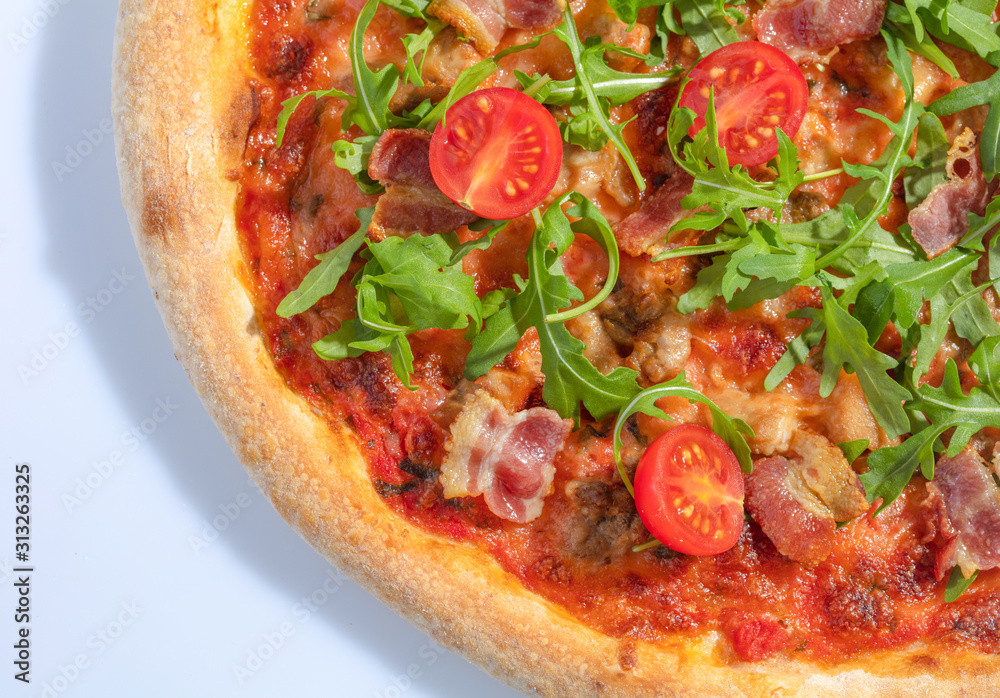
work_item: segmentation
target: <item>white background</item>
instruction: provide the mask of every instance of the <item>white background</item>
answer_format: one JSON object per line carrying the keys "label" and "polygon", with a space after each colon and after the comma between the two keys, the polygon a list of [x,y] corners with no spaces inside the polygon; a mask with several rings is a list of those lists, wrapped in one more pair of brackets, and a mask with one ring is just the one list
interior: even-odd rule
{"label": "white background", "polygon": [[[432,646],[429,639],[337,573],[281,520],[252,484],[206,414],[173,354],[140,268],[121,203],[109,124],[111,55],[116,4],[102,0],[4,0],[0,5],[0,135],[0,299],[0,629],[0,696],[311,696],[509,698],[518,695],[465,661]],[[15,625],[14,467],[24,461],[31,466],[30,685],[14,680]]]}

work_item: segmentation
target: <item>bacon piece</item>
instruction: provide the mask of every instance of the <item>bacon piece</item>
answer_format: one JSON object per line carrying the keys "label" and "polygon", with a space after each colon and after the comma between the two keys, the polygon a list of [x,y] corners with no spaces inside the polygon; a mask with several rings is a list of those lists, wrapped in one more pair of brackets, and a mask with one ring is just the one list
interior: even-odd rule
{"label": "bacon piece", "polygon": [[968,231],[968,212],[983,215],[989,196],[989,187],[982,172],[975,134],[968,128],[955,139],[949,150],[947,165],[948,180],[934,187],[923,202],[909,212],[907,221],[911,228],[913,238],[931,259],[953,247]]}
{"label": "bacon piece", "polygon": [[510,415],[500,402],[484,391],[479,391],[470,396],[452,429],[452,436],[446,447],[448,454],[442,463],[441,476],[445,497],[485,495],[486,504],[493,513],[502,518],[519,523],[531,522],[541,514],[544,497],[551,488],[555,470],[553,461],[572,428],[572,420],[562,420],[553,410],[537,407]]}
{"label": "bacon piece", "polygon": [[386,192],[378,199],[372,221],[375,238],[396,234],[449,232],[476,220],[478,216],[452,202],[438,188],[433,179],[429,164],[430,133],[421,129],[388,129],[382,134],[372,150],[369,161],[368,174],[386,187]]}
{"label": "bacon piece", "polygon": [[472,41],[478,51],[485,56],[494,52],[507,28],[536,29],[552,25],[557,22],[565,5],[563,0],[432,0],[428,7],[427,12],[458,28]]}
{"label": "bacon piece", "polygon": [[830,511],[836,521],[847,521],[855,518],[868,511],[869,505],[860,482],[844,456],[842,451],[828,439],[818,434],[799,429],[792,437],[790,445],[794,453],[793,460],[802,464],[801,471],[804,483]]}
{"label": "bacon piece", "polygon": [[657,189],[646,198],[639,209],[620,221],[613,229],[615,237],[621,249],[632,256],[647,254],[653,255],[666,248],[665,239],[669,230],[674,223],[693,214],[694,210],[683,209],[680,201],[692,191],[693,178],[685,172],[678,170]]}
{"label": "bacon piece", "polygon": [[807,490],[796,467],[784,456],[776,456],[755,461],[753,472],[746,480],[746,508],[778,550],[787,557],[811,567],[825,559],[832,551],[836,526],[832,513],[824,507],[817,497]]}
{"label": "bacon piece", "polygon": [[886,0],[768,0],[762,9],[754,15],[752,23],[759,40],[781,49],[797,60],[815,58],[816,52],[834,48],[841,44],[874,36],[880,31],[886,8]]}
{"label": "bacon piece", "polygon": [[[954,457],[943,457],[936,463],[934,479],[926,486],[932,497],[939,493],[944,502],[947,524],[943,527],[946,543],[939,553],[935,568],[939,580],[957,563],[967,578],[974,570],[1000,567],[1000,491],[981,457],[972,448],[967,448]],[[952,538],[947,538],[948,527],[958,534]]]}
{"label": "bacon piece", "polygon": [[368,171],[370,176],[384,185],[401,184],[436,187],[429,165],[429,153],[431,133],[422,129],[388,129],[381,134],[370,155]]}
{"label": "bacon piece", "polygon": [[839,449],[822,436],[804,431],[798,431],[791,437],[791,459],[778,456],[755,461],[753,473],[746,480],[746,506],[751,515],[779,551],[787,557],[811,567],[825,559],[833,549],[837,521],[849,520],[865,512],[868,506],[859,481]]}

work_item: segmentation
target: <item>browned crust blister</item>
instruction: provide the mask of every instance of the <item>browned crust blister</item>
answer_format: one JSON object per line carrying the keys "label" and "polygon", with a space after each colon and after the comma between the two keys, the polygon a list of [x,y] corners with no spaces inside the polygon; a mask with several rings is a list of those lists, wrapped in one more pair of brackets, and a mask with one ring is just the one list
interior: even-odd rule
{"label": "browned crust blister", "polygon": [[968,653],[934,659],[918,648],[874,655],[831,669],[789,660],[726,664],[711,632],[696,643],[683,637],[670,647],[610,638],[581,625],[555,605],[527,591],[483,552],[427,533],[393,514],[375,493],[354,438],[345,426],[334,430],[287,387],[272,365],[246,289],[234,214],[238,171],[253,108],[245,65],[248,6],[228,0],[216,4],[205,0],[123,0],[119,10],[114,63],[114,118],[123,199],[147,275],[177,354],[205,405],[252,476],[284,518],[330,561],[414,624],[520,690],[544,696],[833,695],[866,696],[999,695],[1000,659]]}

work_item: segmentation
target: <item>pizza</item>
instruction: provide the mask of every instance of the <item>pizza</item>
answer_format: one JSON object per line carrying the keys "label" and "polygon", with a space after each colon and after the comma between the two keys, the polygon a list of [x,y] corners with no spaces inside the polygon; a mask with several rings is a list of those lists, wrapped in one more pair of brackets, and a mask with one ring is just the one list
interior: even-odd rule
{"label": "pizza", "polygon": [[549,696],[995,694],[1000,676],[1000,337],[997,159],[1000,148],[1000,32],[995,8],[969,1],[784,0],[728,5],[712,0],[504,0],[265,0],[124,2],[116,36],[114,108],[123,197],[147,275],[182,365],[234,450],[282,516],[330,561],[416,625],[521,691]]}

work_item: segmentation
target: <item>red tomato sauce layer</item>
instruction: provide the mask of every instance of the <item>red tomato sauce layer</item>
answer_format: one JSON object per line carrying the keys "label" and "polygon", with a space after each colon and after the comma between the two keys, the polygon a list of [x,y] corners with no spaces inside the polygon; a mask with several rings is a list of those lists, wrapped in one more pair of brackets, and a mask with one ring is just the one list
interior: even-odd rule
{"label": "red tomato sauce layer", "polygon": [[[321,360],[310,346],[353,314],[354,292],[347,282],[361,266],[357,259],[337,289],[307,312],[284,319],[274,309],[316,263],[315,255],[334,248],[357,229],[356,209],[374,204],[375,198],[361,194],[351,176],[334,164],[330,143],[340,137],[341,100],[307,98],[292,116],[280,149],[274,132],[282,101],[305,91],[333,87],[353,91],[346,44],[362,0],[259,2],[252,5],[249,58],[258,113],[248,136],[237,213],[252,292],[275,364],[290,386],[332,422],[349,421],[369,461],[373,486],[397,514],[434,533],[481,547],[531,590],[557,603],[586,624],[611,636],[655,641],[716,630],[728,641],[720,645],[718,661],[756,660],[777,654],[832,661],[875,649],[901,647],[923,638],[935,652],[964,648],[1000,652],[1000,576],[988,571],[954,604],[943,603],[943,584],[934,578],[935,545],[920,507],[926,492],[918,477],[895,503],[875,519],[863,515],[840,529],[832,555],[811,570],[782,556],[754,522],[747,520],[735,548],[711,557],[687,556],[660,547],[634,554],[630,548],[648,536],[615,472],[610,443],[613,420],[585,420],[557,456],[555,481],[540,518],[522,526],[499,519],[476,497],[444,499],[438,477],[448,435],[441,407],[462,379],[467,344],[462,331],[429,330],[413,335],[416,392],[401,386],[384,352],[336,361]],[[817,375],[803,366],[793,372],[779,404],[763,394],[762,380],[803,324],[785,317],[788,311],[819,303],[816,293],[801,289],[774,303],[731,313],[719,304],[685,317],[682,331],[690,346],[681,362],[691,382],[704,390],[739,390],[764,411],[799,408],[796,419],[832,438],[852,403],[850,381],[839,404],[819,400]],[[633,316],[690,286],[698,265],[687,259],[652,265],[647,258],[623,255],[620,283],[631,295]],[[532,228],[523,218],[501,233],[487,253],[473,252],[464,263],[481,295],[528,274],[524,257]],[[843,102],[808,118],[799,150],[843,139],[858,106],[893,111],[893,97],[877,90],[851,92],[850,114],[838,122],[833,115]],[[373,67],[405,60],[400,38],[421,26],[381,6],[366,36],[366,58]],[[608,263],[596,244],[577,242],[563,261],[574,283],[589,296],[602,286]],[[667,380],[678,372],[668,356],[652,351],[608,358],[606,369],[632,361],[651,381]],[[545,41],[537,50],[513,55],[511,65],[548,71],[565,80],[567,57]],[[641,196],[615,196],[609,185],[595,195],[610,218],[637,208]],[[832,205],[848,182],[845,175],[818,183],[813,191]],[[651,95],[623,108],[622,115],[665,120],[664,113],[640,113],[659,98]],[[538,352],[530,332],[503,366],[518,374],[518,353]],[[685,404],[664,407],[683,421],[704,421],[704,415]],[[888,132],[868,124],[864,147],[888,141]],[[541,404],[540,386],[527,386],[522,401],[528,406]],[[626,128],[633,150],[641,150],[648,135]],[[659,427],[640,417],[638,426],[651,440]],[[690,64],[690,50],[681,45],[675,59]],[[494,84],[510,79],[513,68],[500,69]],[[856,159],[868,162],[879,154],[877,146]],[[857,61],[856,72],[883,70]],[[659,156],[638,151],[640,165]],[[823,100],[824,88],[820,83],[810,98]],[[579,322],[569,329],[579,336],[588,329]],[[579,17],[597,12],[586,5]],[[767,420],[757,431],[765,440]]]}

